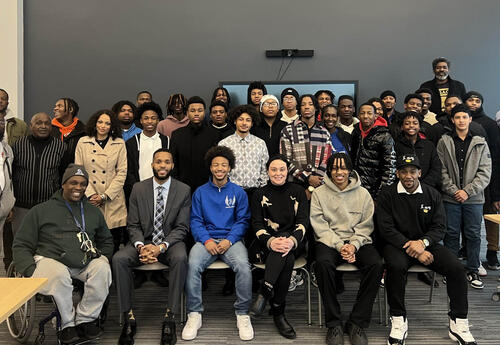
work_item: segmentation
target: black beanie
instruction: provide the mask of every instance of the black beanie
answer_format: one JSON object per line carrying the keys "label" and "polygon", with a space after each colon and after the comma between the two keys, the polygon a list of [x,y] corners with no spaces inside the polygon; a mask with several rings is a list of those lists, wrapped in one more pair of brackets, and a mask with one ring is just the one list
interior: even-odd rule
{"label": "black beanie", "polygon": [[289,95],[293,95],[298,103],[299,97],[299,95],[297,91],[293,88],[287,88],[283,90],[281,94],[281,102],[283,105],[283,100],[284,96]]}
{"label": "black beanie", "polygon": [[381,99],[385,98],[387,96],[391,96],[395,98],[395,99],[397,98],[395,93],[391,90],[386,90],[381,93],[380,98]]}
{"label": "black beanie", "polygon": [[464,100],[465,101],[470,98],[479,98],[481,101],[482,104],[484,101],[483,97],[479,92],[475,91],[470,91],[466,93],[463,98]]}

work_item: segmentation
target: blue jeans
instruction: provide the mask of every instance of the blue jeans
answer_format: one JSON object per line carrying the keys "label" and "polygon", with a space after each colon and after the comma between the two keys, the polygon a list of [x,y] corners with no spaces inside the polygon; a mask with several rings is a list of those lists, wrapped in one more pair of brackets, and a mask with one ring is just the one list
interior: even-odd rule
{"label": "blue jeans", "polygon": [[209,265],[219,258],[227,264],[235,272],[236,276],[235,284],[237,301],[234,304],[236,314],[240,315],[244,315],[248,314],[252,299],[252,278],[250,265],[247,250],[242,242],[238,241],[231,246],[224,254],[212,255],[208,252],[203,244],[199,242],[195,243],[190,252],[188,262],[188,269],[186,281],[187,305],[187,312],[203,312],[201,275]]}
{"label": "blue jeans", "polygon": [[464,234],[466,239],[467,261],[466,267],[467,271],[477,272],[480,265],[480,254],[482,214],[483,204],[457,204],[444,202],[445,212],[446,210],[447,228],[444,240],[444,245],[457,257],[460,245],[460,236],[463,224]]}

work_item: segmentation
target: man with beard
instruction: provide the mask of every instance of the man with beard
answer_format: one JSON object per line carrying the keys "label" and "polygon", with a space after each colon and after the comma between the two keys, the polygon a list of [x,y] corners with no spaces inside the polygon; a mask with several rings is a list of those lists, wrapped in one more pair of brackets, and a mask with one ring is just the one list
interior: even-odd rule
{"label": "man with beard", "polygon": [[166,148],[159,148],[153,155],[152,168],[154,176],[150,178],[135,184],[130,197],[127,224],[130,240],[129,244],[114,255],[112,262],[117,286],[119,306],[120,312],[124,314],[124,322],[118,345],[133,345],[137,326],[133,310],[134,305],[133,300],[132,268],[144,264],[151,264],[158,261],[169,266],[169,276],[168,303],[162,326],[161,345],[171,345],[176,343],[176,333],[174,314],[179,312],[179,305],[187,271],[187,255],[184,240],[189,230],[189,220],[191,204],[190,187],[169,176],[174,166],[172,154]]}
{"label": "man with beard", "polygon": [[359,116],[360,122],[355,128],[352,135],[351,154],[354,168],[358,173],[360,177],[361,185],[369,191],[375,201],[379,192],[385,185],[389,185],[393,183],[395,179],[395,159],[394,142],[387,127],[387,123],[383,117],[375,117],[376,110],[372,103],[363,103],[359,109]]}
{"label": "man with beard", "polygon": [[465,94],[465,87],[462,82],[452,79],[449,75],[449,70],[451,63],[446,57],[438,57],[432,61],[432,66],[435,78],[425,82],[420,85],[420,88],[426,88],[432,91],[432,102],[429,108],[430,111],[438,114],[445,110],[445,100],[449,94],[459,95],[462,99]]}
{"label": "man with beard", "polygon": [[338,104],[338,110],[339,120],[338,126],[351,135],[353,131],[356,124],[359,123],[359,119],[356,117],[354,117],[354,112],[355,110],[354,105],[354,101],[352,97],[348,95],[343,95],[339,97]]}
{"label": "man with beard", "polygon": [[172,134],[175,130],[188,125],[190,121],[188,116],[186,115],[187,107],[187,101],[186,97],[182,94],[172,94],[169,98],[166,106],[167,108],[167,115],[165,119],[161,121],[158,125],[158,132],[168,137],[172,138]]}
{"label": "man with beard", "polygon": [[14,113],[8,108],[9,102],[9,95],[4,89],[0,89],[0,114],[3,114],[6,122],[4,133],[4,140],[11,146],[20,138],[28,135],[28,127],[24,121],[16,117]]}
{"label": "man with beard", "polygon": [[208,125],[204,122],[205,112],[205,103],[201,97],[193,96],[187,102],[187,109],[189,121],[188,125],[174,131],[171,138],[171,151],[175,164],[173,175],[191,187],[192,192],[207,181],[210,175],[210,171],[205,164],[204,157],[206,153],[211,147],[216,146],[220,139],[220,133],[214,128]]}
{"label": "man with beard", "polygon": [[398,113],[395,108],[396,102],[397,101],[396,94],[391,90],[386,90],[381,93],[380,98],[382,100],[384,108],[385,108],[385,120],[386,118],[388,124],[390,125],[397,117]]}
{"label": "man with beard", "polygon": [[212,102],[209,110],[210,114],[211,126],[220,132],[222,140],[223,139],[233,134],[235,130],[231,123],[227,123],[228,107],[227,103],[219,100],[217,100]]}
{"label": "man with beard", "polygon": [[[491,181],[488,187],[485,191],[485,200],[483,214],[499,213],[500,207],[500,178],[498,169],[500,162],[500,131],[495,121],[484,113],[483,106],[483,97],[479,92],[471,91],[464,96],[465,103],[470,110],[472,115],[472,121],[482,126],[486,132],[486,140],[491,154],[492,166]],[[488,243],[486,256],[487,260],[486,265],[489,269],[496,270],[500,270],[500,264],[498,260],[497,253],[499,249],[499,225],[485,219],[486,237]]]}
{"label": "man with beard", "polygon": [[136,101],[136,106],[139,107],[143,104],[149,102],[153,102],[152,95],[149,91],[143,90],[145,91],[141,91],[137,94]]}
{"label": "man with beard", "polygon": [[405,154],[397,159],[397,175],[399,182],[385,188],[379,194],[376,207],[377,220],[380,234],[385,243],[382,254],[387,268],[385,281],[392,326],[387,342],[390,345],[399,345],[404,344],[408,333],[408,324],[405,305],[405,291],[409,266],[419,263],[446,277],[447,281],[447,293],[450,301],[449,324],[449,337],[463,345],[476,345],[475,341],[469,330],[467,315],[468,310],[467,295],[467,284],[461,263],[449,250],[439,243],[445,237],[445,212],[440,193],[433,188],[419,182],[421,171],[418,157],[413,154]]}
{"label": "man with beard", "polygon": [[122,131],[122,139],[126,142],[131,138],[142,131],[134,122],[136,118],[137,110],[136,106],[132,102],[125,100],[123,100],[118,102],[113,105],[112,110],[116,115],[118,120],[119,120]]}
{"label": "man with beard", "polygon": [[[16,200],[15,206],[13,212],[13,234],[15,234],[20,227],[23,220],[28,211],[34,206],[48,200],[60,187],[60,181],[68,162],[66,146],[59,140],[49,135],[52,128],[50,116],[45,113],[37,113],[31,119],[30,125],[31,135],[22,138],[17,141],[12,148],[14,155],[12,174],[12,178]],[[10,249],[12,242],[12,237],[9,245],[4,247],[6,250]],[[4,236],[9,234],[4,233]]]}
{"label": "man with beard", "polygon": [[126,142],[127,154],[127,176],[124,187],[126,199],[128,202],[133,185],[137,182],[147,179],[154,176],[150,166],[152,160],[152,156],[155,151],[160,148],[164,148],[168,149],[170,141],[169,138],[157,132],[157,128],[159,121],[159,116],[161,109],[157,103],[149,102],[142,105],[138,110],[138,116],[143,129],[141,133],[134,135],[132,139]]}

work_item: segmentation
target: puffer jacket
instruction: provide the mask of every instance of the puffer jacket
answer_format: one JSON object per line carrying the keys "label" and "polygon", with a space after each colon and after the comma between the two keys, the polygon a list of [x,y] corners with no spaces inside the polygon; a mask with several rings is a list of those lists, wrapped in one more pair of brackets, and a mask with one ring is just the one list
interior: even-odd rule
{"label": "puffer jacket", "polygon": [[395,171],[396,157],[394,149],[394,142],[388,129],[387,126],[376,124],[370,129],[368,134],[363,138],[361,132],[361,124],[356,126],[352,133],[351,156],[353,162],[354,168],[359,174],[362,186],[368,190],[375,200],[379,192],[384,186],[392,184],[395,179]]}

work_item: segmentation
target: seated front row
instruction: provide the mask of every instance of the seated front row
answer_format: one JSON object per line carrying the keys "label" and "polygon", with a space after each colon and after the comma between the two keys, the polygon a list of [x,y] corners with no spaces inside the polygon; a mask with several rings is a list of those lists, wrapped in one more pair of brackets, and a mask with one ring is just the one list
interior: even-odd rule
{"label": "seated front row", "polygon": [[[190,218],[191,200],[189,187],[169,177],[174,165],[170,151],[161,148],[154,153],[152,166],[154,177],[134,185],[130,201],[128,224],[131,242],[114,256],[113,265],[120,309],[126,318],[118,344],[133,344],[136,327],[133,305],[132,267],[159,261],[169,266],[170,282],[167,307],[162,327],[161,344],[176,344],[176,337],[174,314],[178,312],[181,294],[186,282],[188,320],[182,332],[183,340],[194,339],[202,323],[201,273],[219,257],[236,273],[236,296],[235,309],[240,339],[251,340],[254,334],[249,315],[252,296],[252,278],[247,251],[242,239],[249,226],[250,212],[247,197],[242,188],[229,181],[228,174],[234,165],[234,156],[230,149],[218,145],[208,151],[206,158],[213,177],[192,196],[192,212]],[[24,276],[49,277],[49,282],[41,292],[53,296],[61,313],[62,327],[59,338],[65,344],[98,337],[102,332],[96,322],[111,283],[111,271],[108,263],[112,248],[112,239],[101,212],[83,197],[89,178],[83,167],[72,165],[64,173],[62,188],[48,201],[31,209],[14,241],[14,259],[16,267]],[[388,344],[404,344],[407,334],[407,325],[404,298],[407,270],[411,264],[419,262],[447,277],[450,306],[449,336],[461,344],[476,344],[468,329],[467,314],[467,284],[463,268],[457,259],[440,244],[445,230],[443,205],[438,191],[419,183],[420,169],[416,155],[398,157],[397,175],[400,181],[382,190],[377,201],[377,217],[387,271],[386,283],[392,323]],[[317,252],[316,272],[325,310],[328,329],[326,344],[344,344],[335,284],[335,267],[343,262],[352,263],[360,269],[362,278],[356,301],[345,328],[352,344],[368,344],[364,330],[370,322],[372,308],[382,273],[382,260],[372,244],[373,220],[373,200],[361,185],[348,156],[337,152],[329,159],[324,184],[312,193],[310,222],[315,232]],[[301,253],[309,218],[305,191],[300,186],[286,182],[288,173],[285,157],[271,157],[267,165],[270,182],[255,193],[252,202],[252,221],[258,240],[257,250],[251,253],[251,257],[260,256],[266,266],[260,294],[250,311],[258,317],[269,300],[276,328],[284,337],[295,338],[295,332],[284,316],[285,298],[294,260]],[[84,296],[75,311],[71,302],[72,278],[83,280],[85,288]],[[188,259],[184,240],[189,230],[189,222],[195,242]]]}

